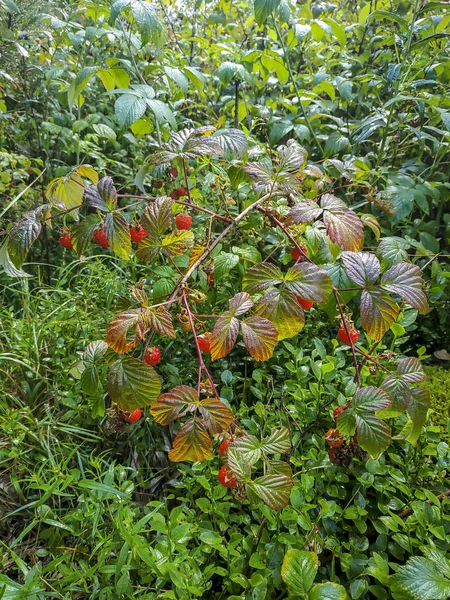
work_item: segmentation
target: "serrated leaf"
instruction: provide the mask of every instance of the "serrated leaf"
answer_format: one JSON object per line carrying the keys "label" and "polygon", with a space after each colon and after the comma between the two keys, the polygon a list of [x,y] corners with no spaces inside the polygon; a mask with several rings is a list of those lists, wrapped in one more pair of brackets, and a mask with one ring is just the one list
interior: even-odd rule
{"label": "serrated leaf", "polygon": [[117,204],[117,192],[113,182],[112,178],[108,176],[101,179],[97,183],[86,188],[85,193],[85,197],[87,204],[104,212],[114,210]]}
{"label": "serrated leaf", "polygon": [[226,430],[233,421],[233,415],[226,405],[222,402],[214,398],[209,398],[200,401],[199,406],[200,412],[204,419],[205,424],[211,434],[216,434]]}
{"label": "serrated leaf", "polygon": [[283,282],[284,276],[280,268],[272,263],[261,263],[246,270],[243,278],[242,287],[243,289],[251,294],[259,293],[277,285]]}
{"label": "serrated leaf", "polygon": [[194,160],[200,157],[213,154],[222,155],[223,151],[219,141],[211,136],[205,136],[206,133],[210,134],[215,128],[206,126],[208,127],[189,128],[172,134],[169,142],[161,145],[158,151],[149,158],[150,164],[163,164],[177,159]]}
{"label": "serrated leaf", "polygon": [[[106,332],[106,344],[119,354],[125,353],[136,346],[145,334],[149,327],[148,311],[142,307],[121,312],[110,322]],[[128,337],[130,330],[134,330],[133,339],[129,340]]]}
{"label": "serrated leaf", "polygon": [[199,402],[197,390],[185,385],[174,387],[170,392],[160,395],[150,408],[150,412],[156,422],[162,425],[168,425],[185,414],[190,409],[192,410]]}
{"label": "serrated leaf", "polygon": [[96,368],[92,365],[85,368],[81,374],[80,381],[81,387],[84,393],[91,396],[98,396],[102,394],[103,390],[103,386]]}
{"label": "serrated leaf", "polygon": [[239,257],[235,254],[224,252],[222,252],[214,258],[214,272],[215,280],[218,280],[231,271],[239,262]]}
{"label": "serrated leaf", "polygon": [[247,138],[242,130],[230,128],[216,131],[211,137],[214,140],[218,142],[224,153],[234,159],[239,159],[246,153],[248,146]]}
{"label": "serrated leaf", "polygon": [[287,452],[291,447],[291,441],[289,431],[286,427],[280,427],[279,429],[275,429],[268,437],[264,439],[261,445],[261,450],[265,455],[276,454],[281,454]]}
{"label": "serrated leaf", "polygon": [[387,394],[382,390],[374,386],[367,386],[359,389],[353,398],[352,404],[352,408],[357,412],[361,409],[375,412],[386,408],[390,406],[391,401]]}
{"label": "serrated leaf", "polygon": [[314,552],[301,551],[297,549],[289,549],[286,553],[284,557],[281,569],[281,575],[283,580],[287,586],[290,594],[302,597],[306,597],[313,584],[315,578],[319,567],[319,562],[318,555]]}
{"label": "serrated leaf", "polygon": [[101,221],[100,215],[94,214],[88,214],[86,217],[72,227],[70,233],[71,237],[71,241],[76,252],[80,256],[86,251],[90,244],[94,233]]}
{"label": "serrated leaf", "polygon": [[174,231],[165,236],[162,240],[161,246],[165,253],[171,256],[176,256],[184,254],[189,248],[193,246],[194,240],[194,234],[190,231]]}
{"label": "serrated leaf", "polygon": [[71,171],[68,175],[54,179],[48,185],[46,189],[46,195],[49,201],[52,205],[57,204],[64,204],[67,209],[72,209],[80,206],[82,203],[84,192],[84,185],[82,177],[75,171]]}
{"label": "serrated leaf", "polygon": [[161,335],[164,335],[174,339],[176,338],[176,334],[173,325],[171,315],[165,307],[159,307],[155,309],[149,307],[147,311],[147,315],[149,322],[151,328]]}
{"label": "serrated leaf", "polygon": [[254,6],[255,18],[258,24],[258,25],[262,25],[269,16],[277,9],[280,4],[281,0],[254,0]]}
{"label": "serrated leaf", "polygon": [[17,269],[11,259],[8,252],[7,239],[0,248],[0,264],[3,268],[8,276],[13,277],[19,278],[26,277],[30,277],[32,276],[21,269]]}
{"label": "serrated leaf", "polygon": [[261,457],[261,442],[256,436],[249,434],[236,438],[230,445],[228,450],[234,449],[238,452],[249,465],[254,465]]}
{"label": "serrated leaf", "polygon": [[147,106],[147,101],[144,99],[134,94],[123,93],[115,102],[115,106],[114,107],[116,116],[121,127],[127,128],[142,117],[145,113]]}
{"label": "serrated leaf", "polygon": [[117,211],[106,214],[103,228],[107,239],[111,248],[116,255],[123,259],[128,260],[132,249],[129,227],[127,222],[121,213]]}
{"label": "serrated leaf", "polygon": [[343,247],[345,250],[354,251],[358,251],[361,247],[363,236],[363,226],[361,221],[354,211],[347,207],[343,201],[330,194],[324,194],[321,198],[321,206],[324,210],[323,219],[328,235],[332,241]]}
{"label": "serrated leaf", "polygon": [[281,340],[292,337],[297,334],[303,329],[305,321],[304,311],[297,301],[295,294],[287,290],[269,290],[263,297],[257,305],[255,311],[257,315],[265,318],[272,322],[278,332],[278,340]]}
{"label": "serrated leaf", "polygon": [[430,403],[430,391],[419,387],[410,390],[411,395],[407,410],[413,424],[412,430],[407,437],[407,441],[414,445],[419,437],[423,426],[426,421],[427,414]]}
{"label": "serrated leaf", "polygon": [[244,342],[249,353],[256,361],[265,361],[271,357],[278,339],[278,332],[272,322],[262,317],[254,316],[241,321],[241,328]]}
{"label": "serrated leaf", "polygon": [[385,449],[390,445],[392,437],[390,428],[385,421],[368,411],[364,410],[356,413],[356,424],[358,444],[364,450],[373,458],[378,458]]}
{"label": "serrated leaf", "polygon": [[295,224],[302,224],[311,222],[317,219],[323,212],[317,203],[312,200],[306,199],[302,199],[292,207],[286,218],[285,223],[287,226]]}
{"label": "serrated leaf", "polygon": [[228,469],[231,470],[238,480],[242,482],[248,482],[251,478],[251,467],[252,463],[247,459],[247,455],[238,449],[233,446],[229,446],[226,456],[226,461]]}
{"label": "serrated leaf", "polygon": [[387,393],[391,400],[391,405],[387,408],[382,410],[378,415],[382,417],[393,417],[402,414],[408,406],[410,399],[410,389],[408,385],[401,377],[396,374],[391,374],[386,377],[380,385],[380,388]]}
{"label": "serrated leaf", "polygon": [[189,263],[188,267],[191,268],[204,253],[206,251],[206,247],[200,244],[195,243],[197,244],[194,244],[190,252],[189,259]]}
{"label": "serrated leaf", "polygon": [[427,298],[423,290],[424,282],[421,276],[421,271],[419,267],[410,263],[400,263],[393,266],[386,272],[382,275],[381,282],[381,287],[391,292],[400,296],[410,305],[418,310],[422,314],[426,314],[429,308]]}
{"label": "serrated leaf", "polygon": [[89,343],[86,348],[83,354],[83,361],[95,363],[102,361],[108,349],[108,345],[105,341],[101,340],[96,340]]}
{"label": "serrated leaf", "polygon": [[304,299],[313,301],[319,303],[323,303],[327,301],[332,289],[332,283],[328,272],[310,263],[299,263],[290,268],[285,275],[285,288]]}
{"label": "serrated leaf", "polygon": [[280,510],[288,505],[290,494],[292,487],[292,480],[287,476],[280,474],[271,474],[269,475],[265,475],[256,479],[250,484],[250,482],[247,484],[249,488],[261,498],[265,504],[274,510]]}
{"label": "serrated leaf", "polygon": [[415,383],[423,381],[426,379],[426,375],[423,369],[421,361],[417,358],[413,357],[407,357],[399,361],[397,365],[397,373],[401,376],[403,381],[407,383]]}
{"label": "serrated leaf", "polygon": [[363,291],[361,297],[360,311],[361,311],[362,326],[364,329],[374,341],[379,342],[392,325],[397,319],[400,310],[398,304],[385,292],[379,288],[374,287]]}
{"label": "serrated leaf", "polygon": [[354,436],[356,432],[356,416],[354,411],[350,408],[349,408],[339,414],[336,425],[341,433],[346,436]]}
{"label": "serrated leaf", "polygon": [[10,260],[14,265],[16,269],[20,269],[23,264],[31,246],[38,237],[42,228],[40,217],[42,211],[44,207],[42,206],[35,210],[30,211],[26,213],[13,225],[9,231],[6,242]]}
{"label": "serrated leaf", "polygon": [[230,314],[234,316],[238,316],[244,314],[253,307],[253,302],[250,298],[250,295],[246,292],[239,292],[232,297],[229,302],[229,310]]}
{"label": "serrated leaf", "polygon": [[114,130],[106,124],[99,123],[97,124],[93,124],[93,128],[96,133],[102,138],[112,142],[116,140],[116,134]]}
{"label": "serrated leaf", "polygon": [[266,464],[267,466],[267,474],[279,474],[284,475],[292,479],[293,473],[292,475],[292,470],[290,466],[286,461],[278,460],[268,460]]}
{"label": "serrated leaf", "polygon": [[167,197],[162,197],[147,206],[142,214],[140,223],[149,238],[156,242],[160,242],[165,232],[171,227],[173,220],[172,210],[173,200]]}
{"label": "serrated leaf", "polygon": [[207,432],[203,423],[197,418],[192,418],[185,423],[178,431],[173,443],[173,447],[168,454],[170,460],[174,462],[188,461],[197,462],[202,462],[213,453],[211,440]]}
{"label": "serrated leaf", "polygon": [[156,372],[152,367],[133,357],[125,356],[113,363],[108,373],[107,382],[107,390],[110,397],[122,410],[129,411],[146,406],[150,405],[159,397],[161,386],[161,382]]}
{"label": "serrated leaf", "polygon": [[392,576],[390,584],[392,592],[402,594],[406,594],[415,600],[447,600],[450,596],[450,580],[442,575],[434,562],[426,558],[420,557],[414,557],[409,559],[405,565],[401,566],[397,572]]}
{"label": "serrated leaf", "polygon": [[344,251],[341,255],[348,277],[360,287],[365,287],[375,282],[378,278],[380,274],[380,264],[375,254],[364,252],[355,253],[355,252]]}
{"label": "serrated leaf", "polygon": [[235,345],[239,331],[239,320],[234,317],[231,313],[227,312],[218,318],[210,338],[211,346],[211,359],[214,361],[227,355]]}
{"label": "serrated leaf", "polygon": [[407,251],[411,246],[402,238],[393,236],[395,237],[382,238],[379,243],[377,250],[377,254],[381,256],[383,262],[389,266],[403,262],[409,257]]}

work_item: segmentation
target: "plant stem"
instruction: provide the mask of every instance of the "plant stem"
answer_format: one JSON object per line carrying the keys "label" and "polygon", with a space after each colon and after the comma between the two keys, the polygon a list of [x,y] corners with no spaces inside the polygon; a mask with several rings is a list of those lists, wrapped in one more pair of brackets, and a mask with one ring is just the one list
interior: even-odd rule
{"label": "plant stem", "polygon": [[350,342],[351,349],[355,368],[355,380],[357,384],[358,390],[361,386],[360,374],[358,363],[356,355],[356,350],[353,342],[351,338],[347,323],[343,311],[339,297],[338,291],[333,287],[333,292],[336,302],[341,318],[342,325],[346,331],[347,337]]}

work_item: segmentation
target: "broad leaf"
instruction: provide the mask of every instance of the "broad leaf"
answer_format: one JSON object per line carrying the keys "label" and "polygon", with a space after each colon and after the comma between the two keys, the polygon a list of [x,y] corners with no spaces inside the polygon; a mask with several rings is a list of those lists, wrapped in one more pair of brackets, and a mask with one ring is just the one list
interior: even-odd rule
{"label": "broad leaf", "polygon": [[114,108],[117,119],[121,127],[126,128],[130,127],[130,126],[144,115],[147,108],[147,104],[146,100],[134,94],[123,93],[116,101]]}
{"label": "broad leaf", "polygon": [[211,357],[212,361],[222,358],[228,354],[234,346],[236,342],[239,330],[239,320],[227,312],[217,319],[210,339],[211,345]]}
{"label": "broad leaf", "polygon": [[242,287],[244,290],[251,294],[259,293],[277,285],[283,282],[284,276],[280,268],[272,263],[261,263],[246,270],[243,278]]}
{"label": "broad leaf", "polygon": [[158,397],[157,401],[151,405],[150,412],[156,422],[162,425],[168,425],[185,414],[189,410],[193,411],[199,402],[197,391],[189,386],[183,385],[173,388],[170,392],[162,394]]}
{"label": "broad leaf", "polygon": [[[148,311],[142,308],[128,310],[120,313],[111,321],[106,332],[106,343],[117,353],[122,354],[137,346],[140,340],[142,339],[149,327]],[[130,341],[129,337],[130,330],[134,330],[134,335]]]}
{"label": "broad leaf", "polygon": [[246,454],[237,449],[233,446],[229,446],[226,456],[226,463],[229,470],[231,470],[238,480],[242,482],[248,482],[251,478],[251,465],[255,463],[249,462]]}
{"label": "broad leaf", "polygon": [[161,382],[155,370],[150,366],[135,358],[127,356],[120,359],[113,363],[108,373],[107,384],[107,391],[112,400],[124,410],[129,411],[152,404],[159,397],[161,386]]}
{"label": "broad leaf", "polygon": [[166,197],[162,197],[155,201],[150,203],[145,209],[141,217],[140,223],[147,235],[146,239],[150,239],[157,243],[160,243],[164,234],[171,226],[173,222],[173,216],[172,211],[173,199]]}
{"label": "broad leaf", "polygon": [[193,160],[203,156],[214,154],[222,155],[223,151],[219,139],[204,135],[209,134],[214,131],[214,127],[197,127],[199,128],[186,129],[172,134],[169,142],[161,145],[158,151],[151,156],[149,160],[150,164],[163,164],[178,159]]}
{"label": "broad leaf", "polygon": [[184,254],[187,250],[193,246],[194,242],[194,234],[190,231],[174,231],[165,236],[162,241],[161,245],[164,252],[170,256],[176,256]]}
{"label": "broad leaf", "polygon": [[230,299],[229,304],[229,313],[234,316],[238,316],[243,314],[247,312],[252,308],[253,302],[247,292],[239,292]]}
{"label": "broad leaf", "polygon": [[285,222],[286,225],[309,223],[317,219],[323,212],[317,203],[312,200],[306,199],[302,199],[294,205],[287,216]]}
{"label": "broad leaf", "polygon": [[75,171],[71,171],[68,175],[54,179],[48,185],[46,189],[46,196],[51,204],[62,204],[68,209],[72,209],[80,206],[82,203],[84,192],[84,183],[82,177]]}
{"label": "broad leaf", "polygon": [[255,18],[258,24],[258,25],[262,25],[271,14],[277,9],[280,4],[281,0],[254,0],[254,6]]}
{"label": "broad leaf", "polygon": [[292,480],[287,476],[280,474],[272,474],[268,475],[265,475],[256,479],[252,482],[247,484],[250,489],[262,499],[265,504],[274,510],[280,510],[288,505],[290,494],[292,487]]}
{"label": "broad leaf", "polygon": [[127,222],[121,212],[115,211],[106,215],[104,222],[104,232],[111,248],[116,255],[123,259],[128,260],[132,249],[129,227]]}
{"label": "broad leaf", "polygon": [[324,194],[321,199],[321,206],[324,210],[323,219],[328,235],[332,241],[347,250],[354,251],[358,251],[361,247],[363,236],[363,225],[361,221],[354,211],[348,208],[344,202],[330,194]]}
{"label": "broad leaf", "polygon": [[102,218],[97,214],[88,214],[86,217],[72,227],[70,233],[71,237],[71,241],[76,252],[80,256],[87,250],[91,242],[94,233],[98,228]]}
{"label": "broad leaf", "polygon": [[402,414],[408,406],[411,394],[409,385],[397,374],[393,374],[387,376],[380,385],[381,389],[386,392],[391,400],[391,405],[387,408],[382,410],[378,415],[382,417],[393,417]]}
{"label": "broad leaf", "polygon": [[257,437],[253,435],[248,434],[237,438],[230,444],[229,449],[235,449],[243,457],[247,464],[252,465],[256,463],[261,457],[261,441]]}
{"label": "broad leaf", "polygon": [[200,401],[199,408],[207,428],[211,434],[216,434],[226,430],[233,421],[233,415],[227,406],[222,402],[214,398],[209,398]]}
{"label": "broad leaf", "polygon": [[395,265],[382,275],[381,282],[381,286],[385,289],[400,296],[410,305],[418,310],[422,314],[426,314],[429,308],[427,298],[423,290],[424,282],[421,276],[421,271],[419,267],[410,263],[401,263]]}
{"label": "broad leaf", "polygon": [[296,296],[293,292],[281,289],[282,290],[269,290],[260,301],[256,307],[256,314],[269,320],[273,323],[278,332],[278,340],[281,340],[292,337],[297,334],[303,329],[305,321],[304,311],[297,301]]}
{"label": "broad leaf", "polygon": [[218,142],[224,153],[235,159],[241,158],[247,150],[248,145],[247,138],[242,130],[231,128],[220,130],[212,134],[211,139]]}
{"label": "broad leaf", "polygon": [[373,458],[378,458],[383,451],[387,449],[391,442],[391,432],[390,428],[385,421],[368,411],[359,410],[356,414],[356,424],[358,444],[364,450]]}
{"label": "broad leaf", "polygon": [[285,276],[285,288],[304,299],[313,301],[319,303],[324,303],[327,301],[332,289],[331,279],[327,271],[316,266],[310,263],[301,263],[295,265],[288,270]]}
{"label": "broad leaf", "polygon": [[23,215],[11,228],[8,234],[6,244],[10,259],[17,269],[21,268],[31,246],[38,237],[41,231],[42,227],[40,216],[45,207],[43,205],[35,210],[30,211]]}
{"label": "broad leaf", "polygon": [[411,383],[415,383],[423,381],[426,379],[426,375],[423,369],[421,361],[417,358],[413,357],[408,357],[399,361],[397,367],[397,372],[402,378],[404,382]]}
{"label": "broad leaf", "polygon": [[410,247],[409,243],[402,238],[393,236],[393,237],[382,238],[379,243],[377,250],[377,254],[379,254],[384,264],[390,266],[406,261],[408,259],[408,255],[407,251]]}
{"label": "broad leaf", "polygon": [[378,278],[380,274],[380,265],[379,261],[375,255],[371,253],[363,252],[358,253],[354,252],[345,251],[341,255],[348,277],[360,287],[364,287],[374,283]]}
{"label": "broad leaf", "polygon": [[384,291],[380,288],[374,287],[363,291],[361,297],[360,311],[361,311],[362,326],[373,340],[379,342],[392,325],[397,319],[400,310],[398,304]]}
{"label": "broad leaf", "polygon": [[428,410],[430,403],[430,394],[428,390],[419,387],[411,389],[411,395],[407,410],[413,424],[411,431],[407,437],[407,441],[414,445],[417,441],[422,430],[423,425],[425,424]]}
{"label": "broad leaf", "polygon": [[99,182],[86,188],[85,193],[85,198],[88,205],[105,212],[114,210],[117,204],[117,192],[111,177],[105,177],[97,181]]}
{"label": "broad leaf", "polygon": [[352,408],[356,411],[360,409],[374,412],[388,407],[391,401],[385,392],[379,388],[372,386],[366,386],[358,390],[355,395],[352,402]]}
{"label": "broad leaf", "polygon": [[270,436],[264,439],[261,445],[261,449],[263,454],[267,455],[274,454],[281,454],[287,452],[291,447],[291,443],[289,431],[286,427],[280,427],[279,429],[275,429],[270,435]]}
{"label": "broad leaf", "polygon": [[295,596],[306,597],[314,582],[319,566],[319,560],[318,555],[314,552],[301,551],[297,549],[289,549],[285,554],[281,569],[281,575],[283,580],[287,586],[290,594]]}
{"label": "broad leaf", "polygon": [[188,461],[197,462],[201,462],[213,454],[211,439],[208,434],[202,421],[196,418],[192,418],[185,423],[178,431],[173,443],[173,447],[168,454],[170,460],[174,462]]}
{"label": "broad leaf", "polygon": [[176,334],[172,322],[172,318],[169,312],[165,307],[162,306],[154,309],[150,306],[147,312],[147,316],[151,328],[161,335],[164,335],[174,339],[176,338]]}
{"label": "broad leaf", "polygon": [[30,277],[32,276],[21,269],[17,269],[11,259],[8,252],[8,245],[6,240],[0,248],[0,264],[3,268],[8,276],[13,277],[19,278],[24,277]]}
{"label": "broad leaf", "polygon": [[240,323],[244,342],[249,353],[256,361],[265,361],[271,357],[278,339],[278,332],[274,325],[267,319],[258,316],[249,317]]}
{"label": "broad leaf", "polygon": [[450,579],[442,575],[435,562],[423,557],[414,557],[409,559],[405,565],[401,566],[397,572],[391,577],[391,589],[393,593],[406,594],[415,600],[447,600],[450,596]]}
{"label": "broad leaf", "polygon": [[346,590],[344,587],[338,584],[330,582],[325,582],[327,583],[315,584],[310,591],[308,596],[308,600],[347,600],[348,598]]}

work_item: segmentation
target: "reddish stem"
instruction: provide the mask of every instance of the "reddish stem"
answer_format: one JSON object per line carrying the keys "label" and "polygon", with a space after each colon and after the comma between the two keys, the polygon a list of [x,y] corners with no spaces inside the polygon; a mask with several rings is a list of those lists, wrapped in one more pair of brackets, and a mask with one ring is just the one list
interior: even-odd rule
{"label": "reddish stem", "polygon": [[358,390],[361,386],[360,375],[358,363],[356,355],[355,347],[352,339],[350,333],[345,317],[340,301],[338,291],[333,287],[333,292],[340,315],[342,324],[346,332],[347,337],[350,342],[351,349],[355,368],[355,380],[357,384]]}

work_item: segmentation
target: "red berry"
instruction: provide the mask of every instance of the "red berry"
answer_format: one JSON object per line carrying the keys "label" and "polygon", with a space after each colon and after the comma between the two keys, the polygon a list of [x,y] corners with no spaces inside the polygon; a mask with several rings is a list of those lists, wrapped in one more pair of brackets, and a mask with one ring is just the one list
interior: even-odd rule
{"label": "red berry", "polygon": [[147,236],[145,230],[139,225],[135,227],[130,227],[130,236],[132,241],[138,243]]}
{"label": "red berry", "polygon": [[338,417],[344,410],[345,412],[346,408],[345,406],[339,406],[334,410],[333,415],[334,419],[336,422]]}
{"label": "red berry", "polygon": [[304,299],[299,296],[296,297],[298,303],[302,306],[303,309],[307,310],[311,308],[313,306],[314,302],[309,300]]}
{"label": "red berry", "polygon": [[163,186],[163,182],[160,180],[156,180],[153,185],[154,188],[157,189],[161,189]]}
{"label": "red berry", "polygon": [[[294,248],[291,252],[291,256],[294,260],[298,261],[303,259],[303,256],[300,251],[296,248]],[[306,256],[307,253],[307,248],[303,246],[302,245],[301,249]]]}
{"label": "red berry", "polygon": [[332,448],[339,448],[343,445],[344,441],[338,429],[329,429],[325,437],[326,440],[328,445]]}
{"label": "red berry", "polygon": [[342,343],[347,345],[351,345],[356,343],[359,337],[359,331],[353,327],[348,327],[348,335],[345,327],[341,326],[338,331],[338,338]]}
{"label": "red berry", "polygon": [[210,335],[209,333],[207,334],[203,334],[199,336],[198,337],[198,344],[201,351],[206,353],[210,352],[211,347],[210,338],[209,340]]}
{"label": "red berry", "polygon": [[333,464],[340,464],[340,462],[338,458],[336,457],[335,450],[334,448],[330,448],[328,451],[328,455],[330,460]]}
{"label": "red berry", "polygon": [[178,199],[178,195],[177,191],[172,192],[169,196],[174,200],[177,200]]}
{"label": "red berry", "polygon": [[176,222],[176,226],[178,230],[188,230],[191,228],[192,222],[192,218],[190,215],[180,214],[178,215],[177,215],[175,220]]}
{"label": "red berry", "polygon": [[70,250],[74,249],[71,241],[71,237],[70,234],[66,234],[62,236],[61,236],[58,241],[64,247]]}
{"label": "red berry", "polygon": [[219,469],[218,479],[220,483],[224,486],[228,488],[234,488],[237,484],[237,480],[233,473],[227,469],[228,468],[224,465]]}
{"label": "red berry", "polygon": [[142,410],[138,408],[133,411],[129,413],[126,413],[124,417],[125,421],[129,423],[134,423],[140,420],[142,416]]}
{"label": "red berry", "polygon": [[161,352],[159,348],[155,347],[150,347],[152,348],[148,348],[144,356],[144,362],[149,365],[153,366],[159,363],[161,356]]}
{"label": "red berry", "polygon": [[219,448],[219,453],[221,457],[227,450],[230,442],[228,441],[230,440],[224,440],[221,444]]}
{"label": "red berry", "polygon": [[99,245],[104,248],[105,248],[109,247],[109,243],[106,236],[105,231],[102,229],[98,230],[96,230],[93,235],[94,238],[98,245]]}
{"label": "red berry", "polygon": [[186,194],[186,190],[185,188],[181,186],[176,191],[178,197],[185,196]]}
{"label": "red berry", "polygon": [[178,170],[175,168],[173,168],[169,170],[170,176],[171,174],[173,178],[177,178],[178,176]]}

